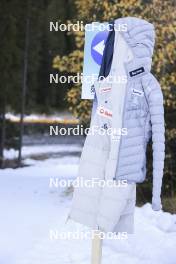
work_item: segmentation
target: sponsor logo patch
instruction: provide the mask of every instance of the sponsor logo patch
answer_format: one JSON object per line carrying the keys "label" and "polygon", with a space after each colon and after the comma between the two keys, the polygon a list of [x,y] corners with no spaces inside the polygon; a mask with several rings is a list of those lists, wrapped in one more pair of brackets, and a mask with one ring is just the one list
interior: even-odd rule
{"label": "sponsor logo patch", "polygon": [[144,70],[145,72],[144,67],[141,67],[139,68],[129,72],[131,78],[132,77],[133,77],[144,72]]}
{"label": "sponsor logo patch", "polygon": [[139,96],[143,96],[144,94],[144,92],[140,90],[134,89],[133,87],[132,93]]}
{"label": "sponsor logo patch", "polygon": [[98,114],[104,117],[109,118],[111,119],[112,117],[112,111],[108,109],[103,107],[104,106],[100,106],[99,108],[98,106],[97,112]]}
{"label": "sponsor logo patch", "polygon": [[111,87],[105,87],[107,88],[102,88],[100,89],[100,93],[104,93],[109,92],[111,91]]}
{"label": "sponsor logo patch", "polygon": [[91,94],[94,95],[95,93],[95,86],[93,84],[91,87]]}

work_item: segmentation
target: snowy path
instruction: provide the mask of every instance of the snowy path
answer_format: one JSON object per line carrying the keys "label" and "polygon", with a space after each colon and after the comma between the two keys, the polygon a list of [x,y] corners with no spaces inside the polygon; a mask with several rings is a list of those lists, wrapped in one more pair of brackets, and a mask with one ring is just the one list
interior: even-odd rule
{"label": "snowy path", "polygon": [[[90,239],[84,240],[51,240],[49,235],[51,230],[55,230],[59,232],[78,231],[87,231],[88,229],[71,221],[65,224],[66,217],[69,211],[71,200],[71,195],[67,195],[63,189],[49,188],[49,177],[68,178],[75,178],[78,167],[78,157],[69,156],[62,159],[50,159],[43,161],[38,161],[26,160],[27,163],[34,165],[15,170],[12,169],[0,170],[0,210],[1,214],[0,221],[0,264],[86,264],[90,263],[90,255],[91,243]],[[152,211],[150,204],[146,204],[143,208],[136,208],[135,217],[135,235],[131,235],[127,240],[105,240],[103,243],[103,260],[102,264],[116,264],[120,263],[127,264],[176,264],[176,232],[170,232],[176,219],[176,215],[172,215],[162,212],[157,213]]]}

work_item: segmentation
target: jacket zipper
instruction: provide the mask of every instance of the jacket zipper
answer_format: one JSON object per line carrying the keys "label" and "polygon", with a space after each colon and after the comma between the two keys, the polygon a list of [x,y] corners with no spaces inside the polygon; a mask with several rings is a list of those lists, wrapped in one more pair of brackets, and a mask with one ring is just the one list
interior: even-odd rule
{"label": "jacket zipper", "polygon": [[[127,82],[127,84],[125,88],[126,89],[125,94],[125,98],[123,108],[123,110],[122,119],[123,117],[122,122],[122,127],[120,128],[123,128],[124,124],[124,116],[126,104],[127,97],[127,93],[129,88],[129,82]],[[116,180],[117,171],[118,171],[119,158],[119,154],[121,146],[121,144],[122,138],[121,140],[122,135],[121,134],[120,140],[118,153],[117,166],[116,164],[115,177],[114,175],[113,179]]]}

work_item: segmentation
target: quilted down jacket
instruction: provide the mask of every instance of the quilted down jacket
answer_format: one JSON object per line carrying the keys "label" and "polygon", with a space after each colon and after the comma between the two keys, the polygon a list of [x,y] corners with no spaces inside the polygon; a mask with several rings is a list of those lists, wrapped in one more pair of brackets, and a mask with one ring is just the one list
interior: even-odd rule
{"label": "quilted down jacket", "polygon": [[[89,180],[95,178],[109,180],[125,180],[129,183],[140,183],[144,181],[146,177],[146,149],[149,139],[152,138],[153,146],[153,187],[152,208],[155,210],[161,210],[161,198],[160,200],[163,173],[165,149],[165,138],[163,96],[159,83],[151,73],[151,66],[154,43],[154,29],[153,25],[141,19],[128,17],[115,20],[114,25],[123,24],[127,24],[127,31],[119,32],[131,49],[133,54],[133,59],[124,63],[127,78],[126,89],[122,117],[122,123],[120,125],[116,114],[119,110],[116,103],[117,94],[116,83],[112,83],[97,81],[94,86],[95,88],[95,98],[91,123],[91,127],[96,126],[106,129],[113,128],[115,132],[110,136],[106,134],[101,136],[97,135],[87,135],[80,162],[79,176]],[[101,187],[82,189],[76,188],[74,194],[72,207],[70,217],[78,221],[93,227],[97,227],[97,223],[96,219],[100,218],[98,211],[101,192]],[[124,135],[117,133],[119,128],[126,128],[127,134]],[[112,75],[118,69],[111,69]],[[112,58],[114,60],[119,58]]]}

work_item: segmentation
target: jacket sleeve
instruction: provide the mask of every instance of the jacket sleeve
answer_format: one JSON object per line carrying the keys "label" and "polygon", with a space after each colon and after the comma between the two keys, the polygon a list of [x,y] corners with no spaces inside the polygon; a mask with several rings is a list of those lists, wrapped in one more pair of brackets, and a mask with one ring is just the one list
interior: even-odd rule
{"label": "jacket sleeve", "polygon": [[152,202],[152,206],[153,210],[157,211],[161,209],[162,208],[160,195],[161,197],[161,192],[163,173],[164,166],[165,150],[165,129],[163,99],[163,95],[159,84],[157,80],[152,76],[152,78],[148,84],[146,88],[146,90],[148,101],[150,115],[151,119],[152,135],[152,139],[153,161],[153,179]]}

